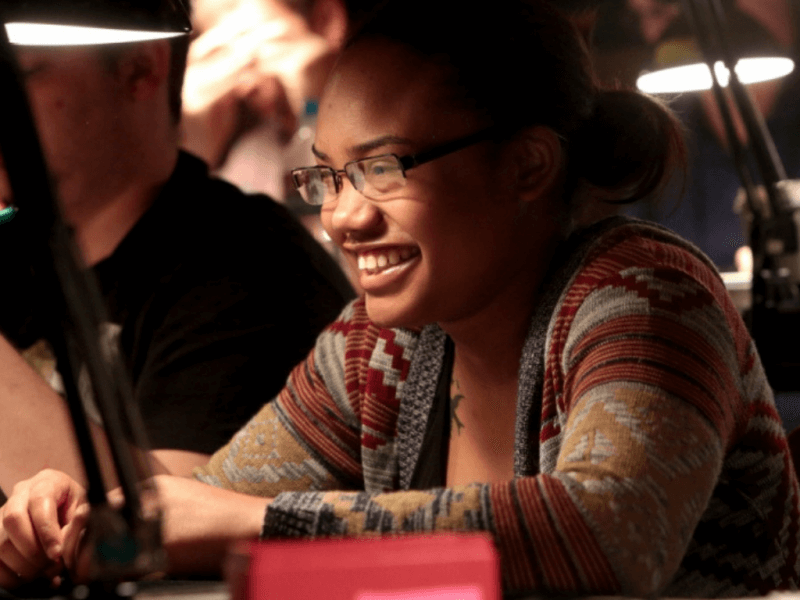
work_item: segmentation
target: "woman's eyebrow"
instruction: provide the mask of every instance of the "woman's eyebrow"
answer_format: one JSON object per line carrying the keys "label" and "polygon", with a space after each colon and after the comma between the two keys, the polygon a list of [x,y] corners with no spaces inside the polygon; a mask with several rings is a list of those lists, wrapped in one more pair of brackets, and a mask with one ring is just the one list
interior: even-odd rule
{"label": "woman's eyebrow", "polygon": [[[387,135],[350,147],[347,152],[351,156],[355,158],[359,158],[380,148],[391,145],[410,145],[415,143],[410,139],[392,135]],[[328,161],[329,157],[323,152],[319,150],[312,143],[312,153],[321,160]]]}
{"label": "woman's eyebrow", "polygon": [[388,135],[351,147],[349,150],[349,154],[356,156],[361,156],[388,145],[409,145],[414,142],[410,139],[392,135]]}
{"label": "woman's eyebrow", "polygon": [[312,144],[311,149],[311,150],[314,155],[315,156],[321,160],[326,161],[328,160],[328,156],[325,154],[321,152]]}

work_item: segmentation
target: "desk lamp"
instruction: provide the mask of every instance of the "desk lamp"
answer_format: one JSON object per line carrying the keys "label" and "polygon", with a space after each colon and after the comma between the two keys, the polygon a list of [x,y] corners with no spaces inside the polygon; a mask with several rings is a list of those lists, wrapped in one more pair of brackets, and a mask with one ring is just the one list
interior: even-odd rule
{"label": "desk lamp", "polygon": [[188,34],[191,30],[186,0],[16,0],[0,8],[10,44],[34,46],[87,45],[132,42],[173,37]]}
{"label": "desk lamp", "polygon": [[[133,402],[130,383],[114,348],[100,345],[99,325],[105,320],[106,310],[93,274],[82,262],[70,228],[64,221],[48,173],[11,44],[40,45],[78,45],[132,42],[187,34],[190,30],[188,8],[179,0],[19,0],[0,4],[0,70],[0,145],[12,192],[13,206],[4,208],[4,217],[17,219],[29,245],[19,256],[29,256],[37,292],[51,302],[43,325],[56,357],[88,481],[87,494],[92,508],[86,535],[94,553],[90,575],[107,597],[111,583],[137,577],[163,569],[163,552],[160,542],[160,519],[156,511],[145,512],[142,494],[153,493],[140,486],[150,473],[144,454],[147,445],[142,430],[141,419]],[[121,510],[107,504],[104,481],[89,429],[89,420],[76,384],[81,364],[86,366],[96,403],[108,435],[115,469],[126,503]]]}
{"label": "desk lamp", "polygon": [[[683,11],[690,25],[692,46],[700,50],[713,94],[723,120],[725,133],[747,201],[745,213],[749,222],[749,242],[753,253],[752,296],[748,322],[771,385],[777,391],[794,391],[800,388],[800,275],[800,248],[798,244],[800,224],[800,181],[788,180],[783,164],[761,114],[744,85],[745,81],[733,67],[740,55],[733,39],[729,20],[721,0],[682,0]],[[732,109],[736,111],[747,131],[749,143],[745,147],[735,132]],[[755,160],[757,178],[749,167],[748,154]],[[759,185],[763,188],[764,194],[758,192]],[[722,89],[729,86],[729,95]]]}
{"label": "desk lamp", "polygon": [[[693,25],[693,14],[695,10],[685,6],[681,15],[668,27],[655,47],[651,64],[637,79],[637,87],[642,91],[653,94],[690,92],[712,89],[713,85],[711,71],[703,48],[706,38],[701,41]],[[748,16],[739,11],[728,16],[726,37],[728,42],[735,50],[735,71],[740,83],[750,84],[782,77],[790,73],[794,67],[794,62],[764,30]],[[713,68],[722,87],[727,87],[730,76],[729,70],[721,60],[715,60]]]}

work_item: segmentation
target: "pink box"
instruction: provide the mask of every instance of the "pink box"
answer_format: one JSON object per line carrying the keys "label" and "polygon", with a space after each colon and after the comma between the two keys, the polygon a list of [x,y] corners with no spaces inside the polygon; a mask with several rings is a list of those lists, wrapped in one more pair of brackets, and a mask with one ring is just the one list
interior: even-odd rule
{"label": "pink box", "polygon": [[232,556],[228,565],[227,578],[231,585],[231,600],[500,600],[499,559],[490,537],[478,534],[440,534],[358,539],[331,539],[300,541],[255,542],[241,546]]}

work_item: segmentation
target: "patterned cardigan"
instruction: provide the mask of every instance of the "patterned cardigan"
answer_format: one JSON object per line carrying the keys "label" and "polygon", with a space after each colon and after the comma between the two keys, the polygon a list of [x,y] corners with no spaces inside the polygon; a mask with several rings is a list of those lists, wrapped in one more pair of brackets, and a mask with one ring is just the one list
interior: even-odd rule
{"label": "patterned cardigan", "polygon": [[642,223],[613,219],[570,239],[535,308],[520,367],[515,447],[515,478],[508,482],[425,490],[408,489],[420,452],[442,362],[445,334],[434,324],[419,331],[380,328],[369,321],[362,299],[353,302],[322,335],[307,360],[295,368],[279,398],[269,403],[194,476],[210,484],[275,498],[265,516],[263,537],[359,536],[438,531],[485,531],[491,533],[500,554],[505,593],[530,592],[688,596],[744,596],[797,587],[800,576],[800,504],[797,481],[783,429],[756,350],[714,267],[693,247],[665,230]]}

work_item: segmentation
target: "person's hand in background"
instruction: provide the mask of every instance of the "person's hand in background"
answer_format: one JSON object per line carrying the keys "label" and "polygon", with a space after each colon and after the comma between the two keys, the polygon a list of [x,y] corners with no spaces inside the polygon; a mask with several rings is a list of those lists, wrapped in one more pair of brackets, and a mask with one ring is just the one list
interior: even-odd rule
{"label": "person's hand in background", "polygon": [[75,569],[79,546],[89,513],[89,506],[84,488],[66,474],[48,469],[16,485],[7,501],[0,509],[0,587],[11,589],[43,577],[50,579],[54,586],[58,585],[63,568]]}
{"label": "person's hand in background", "polygon": [[327,38],[313,31],[307,20],[276,0],[243,0],[231,6],[191,44],[183,93],[183,147],[206,160],[212,169],[219,166],[246,118],[269,119],[288,138],[293,131],[306,99],[318,96],[320,84],[338,51]]}

